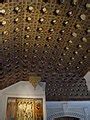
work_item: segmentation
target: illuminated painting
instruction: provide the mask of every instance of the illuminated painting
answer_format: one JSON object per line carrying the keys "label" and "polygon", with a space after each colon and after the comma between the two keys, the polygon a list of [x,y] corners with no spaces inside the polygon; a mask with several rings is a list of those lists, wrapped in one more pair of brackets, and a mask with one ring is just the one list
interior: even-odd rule
{"label": "illuminated painting", "polygon": [[30,99],[28,98],[29,99],[23,98],[8,98],[7,103],[7,109],[6,116],[6,120],[43,120],[43,99],[33,98],[35,99],[31,98]]}

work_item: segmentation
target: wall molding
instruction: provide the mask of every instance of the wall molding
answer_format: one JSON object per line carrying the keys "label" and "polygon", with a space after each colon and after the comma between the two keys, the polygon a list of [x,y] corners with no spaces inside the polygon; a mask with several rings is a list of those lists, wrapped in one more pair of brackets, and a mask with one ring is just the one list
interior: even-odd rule
{"label": "wall molding", "polygon": [[59,112],[61,113],[56,113],[51,115],[51,116],[48,117],[48,120],[54,120],[56,118],[68,116],[71,117],[80,118],[80,120],[86,120],[85,117],[85,116],[72,112],[65,112],[67,113]]}

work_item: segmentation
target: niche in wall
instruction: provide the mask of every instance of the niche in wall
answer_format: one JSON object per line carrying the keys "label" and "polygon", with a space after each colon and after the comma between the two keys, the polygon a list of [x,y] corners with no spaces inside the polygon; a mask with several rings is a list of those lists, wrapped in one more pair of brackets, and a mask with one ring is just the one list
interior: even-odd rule
{"label": "niche in wall", "polygon": [[[46,115],[46,108],[45,91],[45,84],[44,82],[40,82],[35,89],[29,81],[22,81],[20,82],[19,82],[0,91],[0,120],[12,120],[10,119],[6,119],[6,115],[8,118],[10,114],[8,113],[12,113],[11,116],[11,117],[15,115],[17,117],[18,112],[16,111],[20,110],[19,111],[21,110],[21,112],[19,112],[20,117],[24,111],[25,111],[24,115],[26,115],[25,117],[27,116],[32,118],[29,119],[30,120],[38,120],[37,116],[40,118],[39,120],[47,120]],[[35,114],[32,116],[27,115],[32,110],[32,114]],[[29,107],[31,109],[22,110],[26,107],[25,106]],[[14,119],[17,120],[28,120],[28,119],[27,119],[21,118],[23,119]],[[8,111],[9,110],[14,111],[12,112]],[[31,102],[32,102],[32,104],[28,104]],[[16,112],[15,114],[14,112],[15,110]],[[6,110],[7,111],[7,115],[6,112]],[[37,117],[36,118],[36,119],[33,118]],[[16,109],[17,107],[18,109]],[[34,112],[33,110],[34,108]],[[43,118],[42,116],[43,114]]]}
{"label": "niche in wall", "polygon": [[60,117],[58,118],[53,119],[55,120],[81,120],[79,118],[69,117]]}

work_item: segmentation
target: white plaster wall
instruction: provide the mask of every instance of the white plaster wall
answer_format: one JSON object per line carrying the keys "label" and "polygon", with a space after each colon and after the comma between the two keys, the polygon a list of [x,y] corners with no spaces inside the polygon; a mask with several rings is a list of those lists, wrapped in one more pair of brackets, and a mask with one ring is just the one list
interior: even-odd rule
{"label": "white plaster wall", "polygon": [[46,120],[46,109],[45,94],[45,83],[43,83],[41,82],[36,88],[35,90],[34,87],[27,81],[22,81],[20,82],[15,84],[0,91],[0,120],[5,120],[6,111],[7,103],[7,98],[10,97],[16,97],[31,98],[43,98],[43,106],[44,116],[44,120]]}
{"label": "white plaster wall", "polygon": [[90,91],[90,71],[83,77],[86,79],[86,83],[88,87],[88,91]]}
{"label": "white plaster wall", "polygon": [[60,116],[58,117],[63,116],[61,117],[66,116],[70,116],[75,117],[76,116],[80,118],[80,120],[90,120],[90,101],[67,101],[59,102],[55,102],[51,101],[53,102],[47,102],[46,107],[47,105],[47,119],[50,120],[54,120],[54,117],[57,116],[57,117]]}

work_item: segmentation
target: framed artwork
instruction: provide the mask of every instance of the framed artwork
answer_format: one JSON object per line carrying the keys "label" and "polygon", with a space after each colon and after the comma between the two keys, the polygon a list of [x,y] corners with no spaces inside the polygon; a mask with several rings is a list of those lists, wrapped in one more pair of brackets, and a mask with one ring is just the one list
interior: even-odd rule
{"label": "framed artwork", "polygon": [[7,103],[6,118],[6,120],[43,120],[43,99],[39,98],[10,98],[12,97],[8,98]]}

